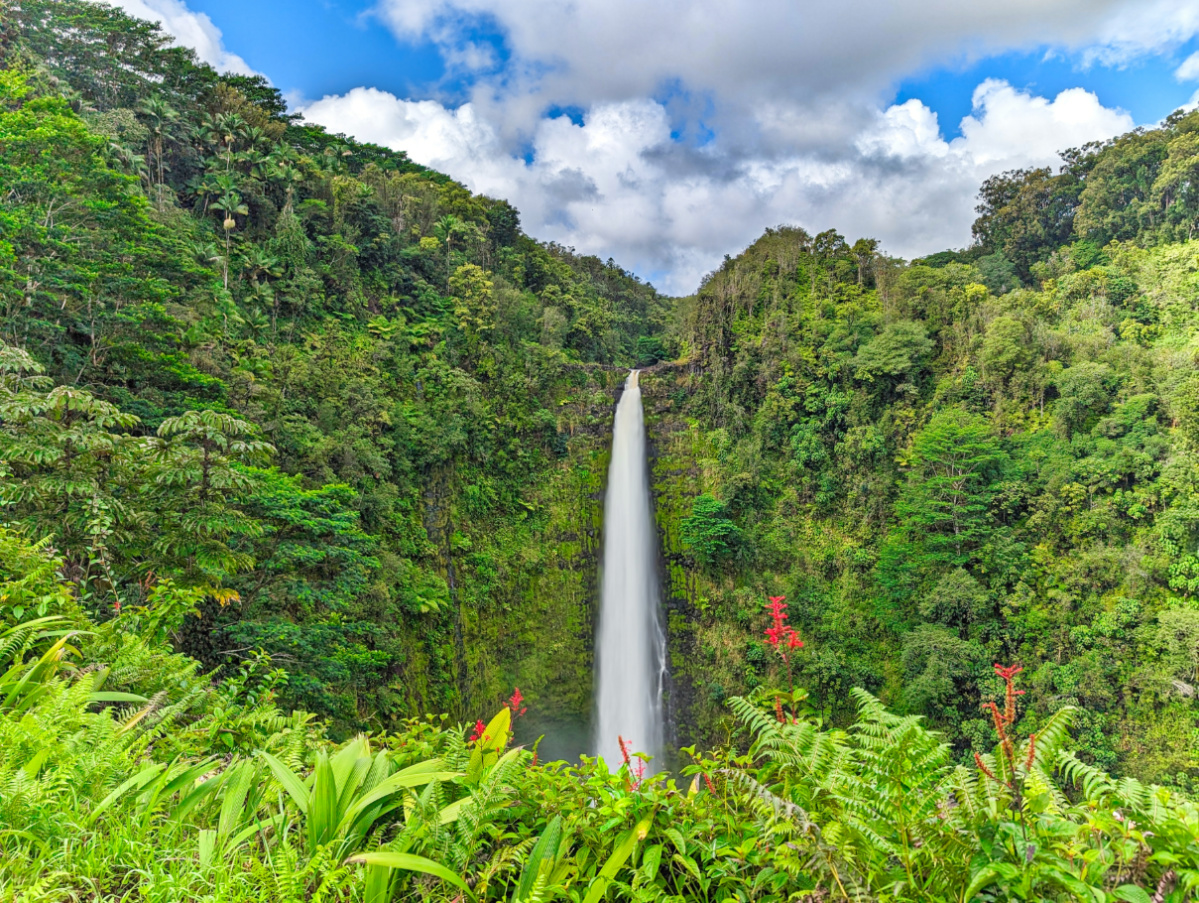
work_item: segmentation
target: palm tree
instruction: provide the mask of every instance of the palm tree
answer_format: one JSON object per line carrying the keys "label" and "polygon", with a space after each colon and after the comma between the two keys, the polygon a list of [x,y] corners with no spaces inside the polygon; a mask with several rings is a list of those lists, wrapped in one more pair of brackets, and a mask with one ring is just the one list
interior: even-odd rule
{"label": "palm tree", "polygon": [[447,214],[440,219],[435,225],[433,230],[436,237],[445,245],[447,249],[450,248],[454,235],[460,231],[461,222],[458,217],[451,214]]}
{"label": "palm tree", "polygon": [[249,212],[248,206],[243,202],[240,194],[235,188],[229,187],[211,205],[211,209],[225,213],[223,224],[225,235],[225,254],[223,264],[223,279],[224,287],[228,289],[229,258],[231,235],[237,225],[235,217],[239,215],[246,216]]}
{"label": "palm tree", "polygon": [[165,168],[164,153],[167,142],[173,141],[180,122],[180,114],[160,97],[154,96],[143,101],[138,111],[146,122],[150,130],[150,144],[156,176],[157,193],[156,202],[160,210],[162,209],[163,191],[165,180]]}

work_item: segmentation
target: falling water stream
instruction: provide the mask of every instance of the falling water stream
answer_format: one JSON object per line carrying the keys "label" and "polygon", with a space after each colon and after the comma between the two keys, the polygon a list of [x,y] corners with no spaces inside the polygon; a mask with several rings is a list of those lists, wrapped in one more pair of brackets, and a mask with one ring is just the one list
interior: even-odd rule
{"label": "falling water stream", "polygon": [[657,561],[657,536],[651,509],[643,411],[637,370],[630,373],[616,411],[605,507],[602,565],[602,592],[596,648],[596,676],[595,750],[613,769],[622,761],[618,737],[623,738],[632,750],[656,756],[662,751],[664,733],[662,700],[665,675],[665,636],[660,622]]}

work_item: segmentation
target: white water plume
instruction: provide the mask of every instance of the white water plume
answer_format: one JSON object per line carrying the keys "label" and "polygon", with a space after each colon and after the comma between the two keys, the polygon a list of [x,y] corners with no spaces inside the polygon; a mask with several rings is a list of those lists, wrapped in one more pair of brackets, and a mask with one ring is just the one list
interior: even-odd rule
{"label": "white water plume", "polygon": [[[662,698],[665,672],[665,636],[660,622],[657,561],[657,535],[651,511],[644,422],[638,371],[631,371],[616,411],[605,505],[601,605],[595,655],[597,674],[594,748],[612,770],[619,766],[622,756],[618,738],[623,738],[630,750],[657,756],[661,754],[664,735]],[[647,773],[657,770],[650,764]]]}

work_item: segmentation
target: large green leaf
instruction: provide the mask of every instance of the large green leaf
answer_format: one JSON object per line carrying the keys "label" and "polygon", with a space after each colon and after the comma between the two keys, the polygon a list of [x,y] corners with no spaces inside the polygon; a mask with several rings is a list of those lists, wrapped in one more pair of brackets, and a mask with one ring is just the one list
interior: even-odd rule
{"label": "large green leaf", "polygon": [[474,894],[462,878],[444,866],[432,860],[417,855],[392,851],[376,851],[351,856],[347,861],[358,862],[371,866],[381,866],[389,868],[423,873],[437,877],[459,888],[472,900],[476,899]]}

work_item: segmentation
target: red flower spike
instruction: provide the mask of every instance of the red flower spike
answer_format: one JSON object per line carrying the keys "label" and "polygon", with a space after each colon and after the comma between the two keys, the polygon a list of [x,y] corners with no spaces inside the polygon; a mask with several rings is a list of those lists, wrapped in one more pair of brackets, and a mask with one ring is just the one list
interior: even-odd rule
{"label": "red flower spike", "polygon": [[1005,683],[1005,703],[1004,720],[1007,725],[1014,724],[1016,716],[1016,697],[1024,695],[1025,691],[1016,689],[1014,683],[1014,677],[1023,671],[1023,666],[1013,665],[1005,667],[995,663],[993,667],[995,672]]}
{"label": "red flower spike", "polygon": [[980,771],[989,778],[999,784],[998,780],[995,776],[982,760],[980,755],[976,752],[974,755],[975,762]]}
{"label": "red flower spike", "polygon": [[1024,670],[1022,666],[1017,665],[1013,665],[1005,667],[995,663],[993,666],[995,673],[1006,682],[1011,680],[1018,674]]}
{"label": "red flower spike", "polygon": [[796,644],[795,631],[786,623],[787,617],[786,611],[785,596],[770,597],[766,607],[771,615],[772,623],[764,632],[767,643],[777,650],[782,644],[786,644],[788,648],[798,648]]}
{"label": "red flower spike", "polygon": [[715,788],[710,776],[706,773],[704,773],[703,776],[704,781],[710,793],[716,794]]}
{"label": "red flower spike", "polygon": [[518,687],[515,687],[513,693],[509,699],[505,704],[510,710],[513,719],[523,715],[527,712],[527,707],[523,706],[524,698]]}
{"label": "red flower spike", "polygon": [[646,767],[645,760],[638,757],[637,765],[631,769],[631,774],[630,789],[637,790],[642,782],[644,778]]}
{"label": "red flower spike", "polygon": [[482,739],[486,726],[482,720],[478,720],[470,737],[468,742],[473,743]]}

